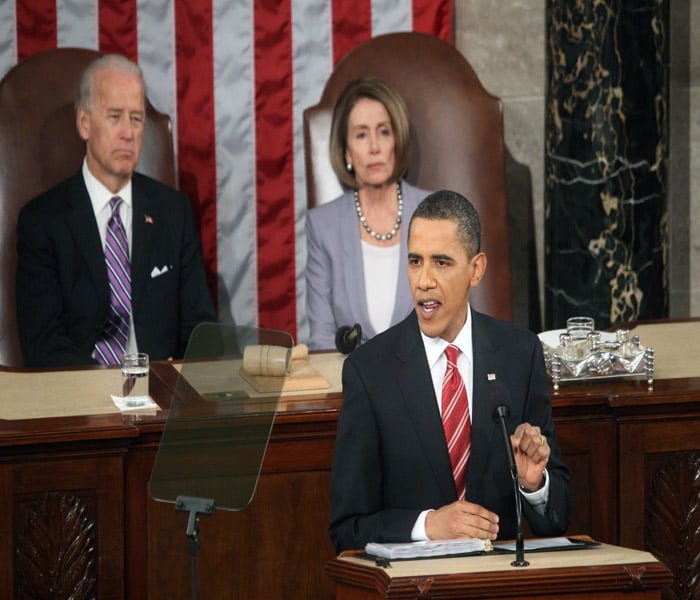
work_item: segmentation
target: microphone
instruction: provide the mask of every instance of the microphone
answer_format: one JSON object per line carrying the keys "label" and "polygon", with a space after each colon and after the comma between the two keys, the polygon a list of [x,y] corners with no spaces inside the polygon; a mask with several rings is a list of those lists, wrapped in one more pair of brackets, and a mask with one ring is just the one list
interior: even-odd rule
{"label": "microphone", "polygon": [[360,323],[356,323],[351,327],[346,325],[341,327],[336,331],[335,340],[336,349],[343,354],[349,354],[360,345],[362,336],[362,331]]}
{"label": "microphone", "polygon": [[[507,430],[505,419],[510,417],[510,409],[508,405],[502,404],[496,407],[493,415],[494,419],[500,426],[505,447],[512,479],[515,499],[517,528],[516,541],[516,556],[515,560],[511,562],[511,566],[518,567],[528,566],[529,562],[524,559],[524,545],[522,525],[522,513],[521,498],[519,490],[517,469],[513,450]],[[508,390],[503,386],[506,395]]]}

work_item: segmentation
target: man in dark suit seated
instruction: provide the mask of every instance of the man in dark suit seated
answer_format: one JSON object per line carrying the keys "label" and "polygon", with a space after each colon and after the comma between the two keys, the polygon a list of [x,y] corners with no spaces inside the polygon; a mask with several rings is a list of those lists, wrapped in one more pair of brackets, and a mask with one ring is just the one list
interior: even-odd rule
{"label": "man in dark suit seated", "polygon": [[152,360],[182,357],[192,329],[199,323],[216,319],[203,268],[200,246],[188,198],[160,182],[134,172],[141,151],[145,116],[145,87],[140,67],[120,55],[100,57],[87,67],[81,78],[76,117],[78,130],[87,147],[81,171],[29,202],[21,212],[18,221],[17,270],[16,281],[18,329],[25,367],[100,364],[118,364],[124,351],[147,352]]}
{"label": "man in dark suit seated", "polygon": [[510,440],[514,451],[525,519],[536,536],[560,535],[566,530],[570,516],[569,472],[562,460],[552,418],[550,392],[541,345],[536,335],[515,325],[493,319],[470,308],[469,293],[482,279],[488,261],[480,249],[480,221],[474,207],[461,195],[443,190],[427,196],[413,214],[408,231],[408,274],[415,310],[403,321],[353,351],[343,365],[343,398],[332,468],[330,534],[337,551],[364,547],[367,542],[398,542],[466,537],[494,540],[515,538],[517,521],[513,485],[505,445],[493,413],[498,405],[509,404],[512,424]]}

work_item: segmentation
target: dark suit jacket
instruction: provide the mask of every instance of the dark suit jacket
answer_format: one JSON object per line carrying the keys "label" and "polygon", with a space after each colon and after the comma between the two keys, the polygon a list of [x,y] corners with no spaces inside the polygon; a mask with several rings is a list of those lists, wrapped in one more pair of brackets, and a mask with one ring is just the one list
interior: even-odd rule
{"label": "dark suit jacket", "polygon": [[[18,328],[25,366],[53,366],[91,364],[95,362],[91,355],[97,337],[103,329],[108,315],[109,288],[102,245],[94,213],[83,177],[81,171],[28,203],[19,214],[16,288]],[[134,174],[132,180],[133,203],[131,264],[132,286],[132,309],[138,349],[149,354],[152,360],[182,357],[191,332],[198,322],[216,320],[201,258],[199,239],[194,226],[190,203],[184,195],[146,176]],[[154,267],[161,271],[167,265],[167,272],[153,277]]]}
{"label": "dark suit jacket", "polygon": [[[330,534],[337,551],[361,548],[368,542],[410,542],[411,531],[420,512],[453,503],[457,497],[441,420],[416,316],[414,311],[405,320],[356,349],[346,360],[343,369],[343,405],[339,418],[332,473]],[[550,480],[549,499],[544,517],[523,500],[523,514],[536,536],[560,535],[567,529],[570,515],[569,471],[562,461],[552,419],[549,386],[540,342],[534,334],[512,324],[496,320],[472,310],[472,327],[474,364],[471,455],[468,469],[467,500],[483,506],[499,515],[499,539],[514,539],[516,531],[514,492],[502,435],[493,417],[495,406],[506,403],[510,406],[509,434],[524,421],[540,426],[551,447],[551,456],[547,468]]]}

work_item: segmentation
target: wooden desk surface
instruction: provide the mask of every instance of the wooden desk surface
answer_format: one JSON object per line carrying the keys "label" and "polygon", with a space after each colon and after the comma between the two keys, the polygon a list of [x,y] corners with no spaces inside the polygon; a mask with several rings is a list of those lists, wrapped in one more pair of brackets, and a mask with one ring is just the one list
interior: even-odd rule
{"label": "wooden desk surface", "polygon": [[476,556],[413,560],[391,561],[391,567],[385,569],[374,565],[373,561],[350,554],[338,556],[337,560],[365,567],[384,571],[389,578],[434,576],[458,573],[473,573],[525,571],[546,568],[563,568],[634,564],[643,565],[656,565],[662,572],[666,569],[651,553],[607,544],[593,547],[554,552],[546,552],[526,553],[525,559],[530,563],[527,567],[512,568],[511,562],[514,558],[514,554],[496,554]]}
{"label": "wooden desk surface", "polygon": [[[110,395],[119,395],[122,384],[122,376],[119,368],[93,367],[95,368],[54,370],[24,370],[0,369],[0,393],[2,397],[0,404],[0,421],[97,415],[120,414]],[[336,353],[322,353],[309,356],[309,363],[324,376],[329,385],[327,389],[286,392],[282,395],[278,410],[282,412],[307,411],[318,407],[318,402],[328,398],[339,397],[341,393],[340,375],[344,356]],[[155,388],[161,383],[161,393],[153,394],[159,404],[166,409],[176,384],[180,365],[167,363],[153,363],[150,377],[156,379]],[[156,411],[137,411],[125,414],[145,416],[156,416]]]}
{"label": "wooden desk surface", "polygon": [[700,377],[700,321],[639,324],[631,330],[631,335],[639,335],[641,345],[654,348],[655,368],[655,380]]}
{"label": "wooden desk surface", "polygon": [[[0,421],[77,416],[120,414],[109,395],[118,394],[121,387],[121,374],[118,368],[93,367],[85,369],[49,371],[0,369]],[[677,402],[678,390],[695,392],[700,390],[700,320],[680,323],[657,323],[637,325],[631,332],[639,335],[643,345],[653,347],[655,351],[655,367],[654,402],[662,401],[666,394]],[[341,373],[344,356],[334,352],[310,354],[308,361],[329,383],[328,389],[283,392],[278,409],[280,413],[305,413],[321,410],[337,410],[340,405],[338,401],[342,394]],[[645,382],[608,380],[602,381],[589,380],[585,382],[563,384],[561,389],[553,394],[555,406],[566,397],[566,402],[587,403],[598,401],[611,402],[623,406],[633,394],[637,403],[644,394]],[[163,408],[167,408],[170,393],[175,389],[180,365],[167,363],[153,363],[151,377],[157,379],[161,392],[156,399]],[[153,412],[140,412],[141,417],[156,416]],[[676,378],[684,382],[672,382]]]}
{"label": "wooden desk surface", "polygon": [[26,371],[4,370],[0,371],[0,388],[3,400],[0,404],[0,419],[11,420],[106,414],[119,412],[109,394],[118,394],[122,384],[121,370],[117,368],[104,368],[96,367],[91,369],[71,370],[39,371],[30,370]]}

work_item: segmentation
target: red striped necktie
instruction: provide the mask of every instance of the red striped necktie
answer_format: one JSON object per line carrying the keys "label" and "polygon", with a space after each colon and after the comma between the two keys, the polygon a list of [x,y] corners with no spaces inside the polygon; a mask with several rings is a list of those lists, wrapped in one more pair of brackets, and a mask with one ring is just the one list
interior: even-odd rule
{"label": "red striped necktie", "polygon": [[110,292],[110,303],[107,324],[100,338],[95,342],[95,358],[99,363],[113,365],[119,364],[126,349],[129,333],[131,313],[131,279],[128,242],[124,226],[119,214],[119,208],[122,202],[121,197],[115,196],[110,201],[111,215],[107,226],[105,246],[105,256]]}
{"label": "red striped necktie", "polygon": [[466,493],[466,478],[468,462],[470,453],[471,431],[471,424],[466,387],[457,367],[457,359],[459,355],[459,348],[450,344],[445,350],[447,365],[442,388],[442,412],[443,426],[449,452],[458,499],[464,500]]}

